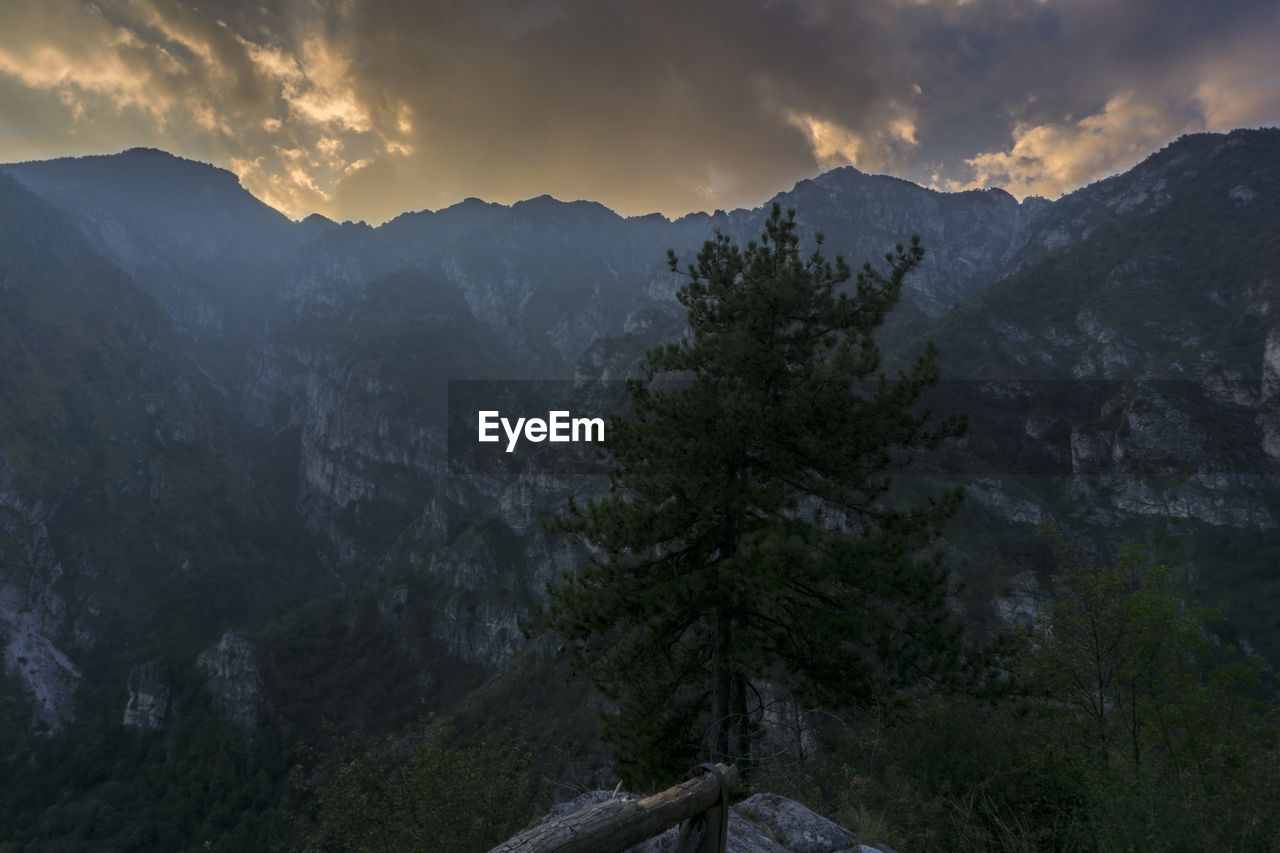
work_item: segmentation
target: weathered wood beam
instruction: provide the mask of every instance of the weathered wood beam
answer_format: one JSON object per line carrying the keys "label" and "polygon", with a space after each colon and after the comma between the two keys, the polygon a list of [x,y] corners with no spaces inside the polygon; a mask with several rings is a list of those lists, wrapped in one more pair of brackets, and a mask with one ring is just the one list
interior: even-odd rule
{"label": "weathered wood beam", "polygon": [[[720,797],[719,782],[714,774],[706,773],[642,800],[611,800],[528,830],[491,849],[488,853],[620,853],[629,847],[653,837],[689,818],[703,813],[716,804]],[[738,783],[737,766],[719,765],[728,789],[732,790]]]}

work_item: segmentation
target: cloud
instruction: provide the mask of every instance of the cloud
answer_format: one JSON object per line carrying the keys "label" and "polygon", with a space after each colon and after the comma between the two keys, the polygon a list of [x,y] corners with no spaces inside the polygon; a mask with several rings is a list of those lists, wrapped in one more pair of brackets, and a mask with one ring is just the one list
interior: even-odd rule
{"label": "cloud", "polygon": [[[50,145],[42,156],[116,149],[138,144],[154,145],[231,166],[253,192],[295,215],[333,198],[328,188],[363,150],[381,149],[386,141],[371,124],[368,110],[355,93],[348,60],[340,43],[327,38],[319,23],[307,22],[296,38],[240,21],[244,32],[237,32],[216,10],[165,0],[120,0],[98,4],[53,0],[22,12],[0,11],[0,73],[27,92],[46,92],[49,99],[39,105],[28,99],[21,116],[5,116],[5,120],[62,131],[61,144]],[[29,146],[7,145],[31,157]]]}
{"label": "cloud", "polygon": [[[1275,60],[1277,29],[1260,29],[1227,52],[1206,61],[1198,84],[1194,90],[1194,98],[1203,113],[1207,129],[1219,131],[1244,126],[1255,126],[1280,122],[1280,67]],[[1280,9],[1276,17],[1280,21]]]}
{"label": "cloud", "polygon": [[902,158],[902,152],[917,146],[914,118],[904,114],[888,120],[880,127],[868,133],[858,133],[834,121],[823,119],[811,114],[788,111],[785,115],[788,122],[802,131],[807,138],[817,164],[824,169],[850,165],[869,171],[881,170],[891,163]]}
{"label": "cloud", "polygon": [[1101,111],[1078,121],[1015,126],[1013,130],[1014,143],[1009,149],[981,153],[964,161],[975,171],[970,182],[948,181],[947,188],[953,190],[995,186],[1003,187],[1016,196],[1037,195],[1055,197],[1076,188],[1089,181],[1129,167],[1177,135],[1200,127],[1196,119],[1181,119],[1162,105],[1145,101],[1131,92],[1122,92],[1110,99]]}
{"label": "cloud", "polygon": [[296,217],[310,212],[380,221],[407,209],[444,206],[471,195],[507,202],[548,192],[563,198],[595,198],[626,214],[752,205],[823,169],[847,163],[946,187],[1007,185],[1012,191],[1057,194],[1129,164],[1185,130],[1280,123],[1280,89],[1270,51],[1280,35],[1280,8],[1268,0],[1125,0],[734,0],[619,2],[600,0],[476,0],[468,4],[410,0],[49,0],[40,4],[7,4],[0,12],[0,122],[23,133],[0,133],[0,159],[109,151],[143,143],[228,166],[252,192]]}
{"label": "cloud", "polygon": [[93,10],[89,11],[79,27],[60,29],[59,21],[69,15],[79,14],[78,4],[62,3],[43,4],[29,17],[35,38],[9,36],[0,41],[0,72],[11,75],[29,88],[55,91],[61,102],[75,113],[83,114],[86,98],[101,97],[118,111],[133,106],[162,121],[176,99],[165,82],[167,76],[181,69],[180,63],[165,51],[149,49],[130,29],[114,26]]}
{"label": "cloud", "polygon": [[[1001,139],[984,140],[975,152],[935,169],[926,181],[945,189],[1000,186],[1019,196],[1033,194],[1055,196],[1128,168],[1182,133],[1280,123],[1280,78],[1270,57],[1280,30],[1280,6],[1243,1],[1213,8],[1182,2],[1158,4],[1137,0],[1119,9],[1089,1],[1070,5],[1053,19],[1056,36],[1037,57],[1019,56],[995,68],[1006,78],[1022,80],[1026,99],[999,98],[1004,121],[994,118],[989,124],[1003,135]],[[1044,84],[1055,78],[1061,82],[1053,88]]]}
{"label": "cloud", "polygon": [[288,106],[291,116],[322,129],[348,130],[362,133],[371,130],[369,113],[351,85],[349,63],[338,47],[317,35],[305,40],[296,56],[275,49],[244,43],[259,70],[276,81],[281,97]]}

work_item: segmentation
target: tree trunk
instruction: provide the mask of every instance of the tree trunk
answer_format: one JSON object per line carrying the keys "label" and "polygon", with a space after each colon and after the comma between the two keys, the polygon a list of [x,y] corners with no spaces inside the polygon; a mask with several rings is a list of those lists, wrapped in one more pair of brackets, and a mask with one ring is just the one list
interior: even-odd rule
{"label": "tree trunk", "polygon": [[731,746],[734,754],[733,760],[739,765],[744,782],[749,779],[751,770],[752,728],[747,709],[747,688],[745,674],[737,670],[733,675],[731,708],[734,727],[734,741]]}
{"label": "tree trunk", "polygon": [[[616,853],[655,836],[685,820],[704,813],[720,800],[720,782],[713,773],[706,773],[643,800],[611,800],[526,831],[491,849],[488,853]],[[727,789],[731,790],[738,785],[738,772],[735,766],[720,766]]]}
{"label": "tree trunk", "polygon": [[711,761],[728,763],[734,760],[730,754],[730,742],[732,718],[731,707],[731,695],[733,676],[730,659],[731,614],[726,606],[716,608],[716,633],[713,651],[713,684]]}

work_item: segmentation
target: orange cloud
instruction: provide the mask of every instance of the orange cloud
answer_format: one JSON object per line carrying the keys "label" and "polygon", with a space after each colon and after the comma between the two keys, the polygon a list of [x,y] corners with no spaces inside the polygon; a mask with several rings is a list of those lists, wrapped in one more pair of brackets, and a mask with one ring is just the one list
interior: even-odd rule
{"label": "orange cloud", "polygon": [[109,23],[100,14],[90,13],[79,26],[60,29],[59,19],[76,14],[75,3],[45,3],[34,18],[33,37],[0,40],[0,71],[13,76],[30,88],[56,91],[60,100],[77,114],[82,114],[91,99],[104,97],[117,111],[134,106],[162,122],[177,100],[159,78],[174,69],[176,61],[166,52],[144,45],[130,30]]}
{"label": "orange cloud", "polygon": [[850,164],[864,170],[878,171],[901,160],[902,152],[917,145],[915,121],[909,110],[891,106],[890,115],[881,127],[871,133],[854,131],[833,120],[821,118],[810,113],[788,111],[784,113],[787,122],[801,131],[807,139],[816,162],[822,170]]}
{"label": "orange cloud", "polygon": [[1122,92],[1111,98],[1100,112],[1079,120],[1035,125],[1019,124],[1013,128],[1014,144],[1006,150],[983,152],[964,161],[975,171],[973,179],[966,182],[951,180],[946,182],[946,189],[953,190],[992,187],[1001,187],[1018,197],[1037,195],[1055,197],[1091,181],[1125,169],[1181,133],[1199,129],[1199,123],[1176,118],[1167,108],[1143,99],[1131,92]]}
{"label": "orange cloud", "polygon": [[1183,131],[1280,122],[1280,84],[1272,56],[1280,27],[1280,11],[1253,0],[1223,0],[1211,9],[1196,0],[1158,0],[1171,11],[1153,16],[1141,4],[1049,3],[1042,0],[866,0],[857,4],[658,0],[623,5],[577,0],[458,5],[429,14],[410,0],[51,0],[0,2],[0,161],[154,146],[233,168],[248,189],[294,217],[311,213],[379,221],[407,209],[446,205],[470,194],[507,202],[546,192],[565,198],[593,197],[626,214],[752,205],[821,169],[845,164],[926,180],[943,189],[1003,185],[1016,193],[1057,194],[1127,166]]}

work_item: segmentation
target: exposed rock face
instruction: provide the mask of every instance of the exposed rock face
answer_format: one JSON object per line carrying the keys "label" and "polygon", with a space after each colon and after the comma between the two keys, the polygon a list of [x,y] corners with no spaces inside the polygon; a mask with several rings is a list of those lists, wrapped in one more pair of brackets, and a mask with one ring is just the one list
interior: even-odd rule
{"label": "exposed rock face", "polygon": [[855,840],[853,834],[794,801],[776,794],[758,793],[733,807],[736,813],[764,828],[769,836],[779,841],[784,849],[800,853],[828,853],[853,847]]}
{"label": "exposed rock face", "polygon": [[1043,511],[1037,504],[1010,495],[998,479],[983,476],[963,486],[967,498],[978,502],[986,506],[1002,517],[1012,522],[1038,524],[1045,518]]}
{"label": "exposed rock face", "polygon": [[[729,814],[727,848],[728,853],[893,853],[887,847],[865,845],[858,842],[854,834],[790,799],[775,794],[761,793],[752,796],[732,807]],[[605,791],[591,791],[554,808],[543,821],[560,818],[609,800],[615,796],[625,799],[640,799],[630,794]],[[625,853],[666,853],[673,848],[679,830],[673,827],[659,836],[629,848]]]}
{"label": "exposed rock face", "polygon": [[1246,206],[1256,198],[1258,194],[1246,185],[1238,185],[1229,190],[1229,198],[1239,207]]}
{"label": "exposed rock face", "polygon": [[[402,516],[438,480],[445,442],[430,411],[396,404],[421,395],[422,386],[437,378],[572,376],[601,340],[627,333],[639,342],[636,352],[599,372],[623,374],[648,344],[683,329],[683,310],[674,300],[677,282],[661,260],[669,247],[688,261],[715,230],[747,239],[759,236],[761,210],[692,215],[672,222],[657,216],[626,220],[594,202],[563,203],[543,196],[507,207],[470,199],[442,211],[406,214],[376,229],[346,224],[323,231],[323,237],[297,250],[256,345],[251,349],[240,403],[249,422],[270,430],[299,428],[301,440],[297,506],[312,533],[329,540],[340,571],[379,559],[389,542],[372,542],[357,516]],[[803,232],[824,231],[829,245],[851,259],[878,258],[895,243],[920,232],[930,251],[920,272],[911,279],[907,299],[934,317],[985,286],[1014,248],[1032,216],[1004,191],[946,194],[920,188],[907,182],[843,169],[779,194],[777,201],[798,208]],[[436,294],[440,301],[428,311],[471,336],[470,348],[501,356],[484,365],[433,350],[427,371],[415,376],[370,375],[377,358],[365,341],[351,339],[375,307],[422,311],[413,298],[384,301],[385,283],[409,276],[416,292]]]}
{"label": "exposed rock face", "polygon": [[219,710],[229,723],[246,733],[250,733],[257,727],[263,706],[262,681],[259,668],[254,658],[254,646],[246,639],[229,631],[224,634],[216,646],[199,654],[196,665],[207,672],[207,685]]}
{"label": "exposed rock face", "polygon": [[[493,477],[469,480],[449,475],[416,523],[409,528],[393,553],[448,585],[442,594],[431,629],[432,638],[463,661],[492,664],[518,651],[525,644],[520,622],[535,618],[547,602],[546,586],[577,565],[581,555],[573,545],[544,531],[541,520],[564,510],[564,497],[581,484],[532,465],[513,482]],[[500,507],[502,511],[476,527],[468,517]]]}
{"label": "exposed rock face", "polygon": [[1008,594],[994,599],[992,603],[997,616],[1005,626],[1016,628],[1029,626],[1035,624],[1039,617],[1046,597],[1042,591],[1035,573],[1031,571],[1025,571],[1012,578]]}
{"label": "exposed rock face", "polygon": [[1268,334],[1264,344],[1262,363],[1262,375],[1261,392],[1262,402],[1269,402],[1280,390],[1280,328],[1273,328]]}
{"label": "exposed rock face", "polygon": [[[777,197],[784,207],[794,206],[802,222],[824,233],[826,244],[859,267],[862,261],[880,259],[888,248],[918,233],[927,252],[923,265],[906,281],[904,298],[930,317],[937,317],[987,285],[1004,263],[1023,245],[1027,229],[1042,208],[1034,204],[1023,206],[1003,189],[942,194],[893,177],[866,175],[851,167],[832,170]],[[725,232],[749,238],[757,236],[759,213],[735,210],[737,230]]]}
{"label": "exposed rock face", "polygon": [[127,684],[128,698],[122,721],[124,727],[142,730],[156,730],[160,728],[167,713],[170,697],[170,690],[159,678],[159,669],[156,663],[152,662],[136,666],[132,669]]}
{"label": "exposed rock face", "polygon": [[[5,639],[4,658],[6,674],[18,677],[31,696],[33,711],[33,730],[50,735],[75,718],[74,693],[81,676],[80,670],[47,636],[48,624],[35,612],[23,611],[15,613],[0,613],[0,617],[8,622]],[[0,607],[12,607],[18,600],[11,586],[0,589],[0,597],[6,598]]]}
{"label": "exposed rock face", "polygon": [[75,693],[82,673],[59,645],[67,630],[66,604],[55,589],[64,572],[49,543],[46,508],[40,502],[32,502],[20,493],[9,459],[0,452],[0,642],[3,646],[4,673],[20,683],[32,702],[32,730],[50,735],[75,718]]}

